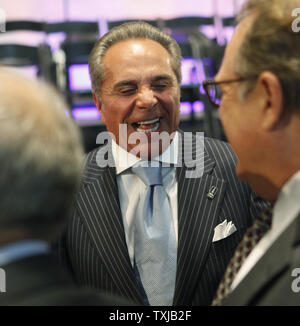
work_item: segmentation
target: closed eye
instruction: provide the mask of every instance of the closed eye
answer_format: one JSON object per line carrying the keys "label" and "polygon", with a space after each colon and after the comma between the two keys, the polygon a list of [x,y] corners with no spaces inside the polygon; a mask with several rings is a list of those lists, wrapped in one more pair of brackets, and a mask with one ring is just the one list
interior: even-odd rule
{"label": "closed eye", "polygon": [[122,95],[126,95],[124,96],[128,95],[127,96],[135,94],[135,93],[137,89],[136,87],[128,87],[124,88],[121,88],[117,91]]}
{"label": "closed eye", "polygon": [[162,84],[153,84],[151,87],[152,89],[158,91],[162,91],[169,87],[170,86],[166,83]]}

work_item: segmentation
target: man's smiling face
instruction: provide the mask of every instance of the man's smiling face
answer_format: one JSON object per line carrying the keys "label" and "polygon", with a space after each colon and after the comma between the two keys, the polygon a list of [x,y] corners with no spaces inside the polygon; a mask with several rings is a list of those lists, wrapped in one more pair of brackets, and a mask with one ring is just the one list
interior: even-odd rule
{"label": "man's smiling face", "polygon": [[[173,133],[178,128],[179,120],[180,98],[180,87],[173,69],[171,57],[167,50],[158,43],[154,41],[146,39],[131,39],[116,43],[108,49],[104,57],[103,64],[105,77],[101,87],[99,97],[94,96],[96,104],[101,113],[102,121],[106,126],[108,131],[114,134],[117,143],[123,147],[129,152],[137,145],[133,144],[122,144],[122,139],[119,139],[119,125],[124,123],[127,127],[127,141],[131,134],[137,132],[147,136],[148,144],[145,144],[142,152],[150,156],[151,151],[151,147],[159,145],[151,142],[151,132],[166,132],[169,134]],[[166,148],[160,148],[160,153]]]}

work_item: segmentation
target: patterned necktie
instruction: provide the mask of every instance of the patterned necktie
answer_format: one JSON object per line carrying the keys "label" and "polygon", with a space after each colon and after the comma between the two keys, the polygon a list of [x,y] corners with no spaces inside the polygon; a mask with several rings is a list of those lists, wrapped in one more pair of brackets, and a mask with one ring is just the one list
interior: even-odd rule
{"label": "patterned necktie", "polygon": [[158,167],[133,167],[132,172],[136,174],[143,182],[146,186],[145,193],[141,196],[136,213],[135,221],[134,242],[135,262],[139,274],[136,279],[140,279],[150,305],[172,305],[173,301],[176,274],[177,248],[174,230],[171,208],[167,194],[163,187],[162,182],[161,165]]}
{"label": "patterned necktie", "polygon": [[223,299],[229,294],[232,283],[234,279],[241,267],[245,260],[252,250],[270,228],[272,219],[272,211],[273,207],[268,207],[255,219],[253,223],[248,229],[242,240],[238,246],[226,270],[222,280],[217,290],[216,295],[212,303],[212,306],[220,305]]}

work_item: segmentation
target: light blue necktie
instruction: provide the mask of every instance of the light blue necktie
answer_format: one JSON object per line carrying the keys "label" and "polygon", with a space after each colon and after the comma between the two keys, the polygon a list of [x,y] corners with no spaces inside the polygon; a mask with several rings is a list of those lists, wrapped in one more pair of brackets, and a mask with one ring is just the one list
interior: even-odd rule
{"label": "light blue necktie", "polygon": [[159,167],[133,167],[132,172],[136,174],[144,183],[146,187],[145,193],[141,197],[138,206],[135,219],[134,245],[135,261],[143,287],[145,291],[150,305],[172,305],[175,286],[177,254],[177,248],[173,223],[171,208],[167,194],[163,187],[162,182],[161,163]]}

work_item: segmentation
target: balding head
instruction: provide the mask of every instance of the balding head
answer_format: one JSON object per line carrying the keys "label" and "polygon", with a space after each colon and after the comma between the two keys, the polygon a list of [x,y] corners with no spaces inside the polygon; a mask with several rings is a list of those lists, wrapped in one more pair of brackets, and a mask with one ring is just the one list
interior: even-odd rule
{"label": "balding head", "polygon": [[55,90],[42,82],[29,80],[22,76],[7,69],[0,68],[0,166],[1,170],[0,179],[0,242],[2,231],[13,230],[22,230],[32,236],[41,238],[50,236],[62,223],[78,185],[83,153],[79,131],[72,121],[64,114],[67,106]]}

